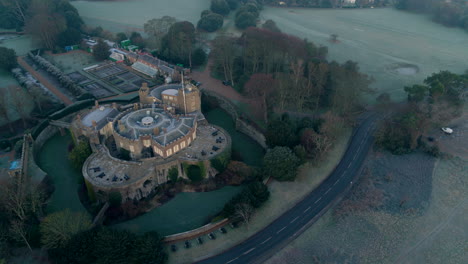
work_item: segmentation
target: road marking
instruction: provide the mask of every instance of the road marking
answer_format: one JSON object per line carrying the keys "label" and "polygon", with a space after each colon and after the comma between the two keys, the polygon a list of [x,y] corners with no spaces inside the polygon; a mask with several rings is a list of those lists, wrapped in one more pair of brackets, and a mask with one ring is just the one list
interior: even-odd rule
{"label": "road marking", "polygon": [[277,234],[278,234],[286,228],[287,227],[284,227],[278,231]]}
{"label": "road marking", "polygon": [[305,211],[304,209],[304,213],[311,209],[310,205]]}
{"label": "road marking", "polygon": [[237,257],[233,259],[225,263],[227,264],[232,262],[238,259],[240,257]]}
{"label": "road marking", "polygon": [[341,180],[339,179],[337,179],[334,184],[335,185]]}
{"label": "road marking", "polygon": [[331,188],[330,188],[324,193],[326,194],[331,191]]}
{"label": "road marking", "polygon": [[314,202],[314,204],[320,201],[322,197],[319,198],[319,199]]}
{"label": "road marking", "polygon": [[299,216],[295,218],[289,223],[292,223],[296,221],[299,217]]}
{"label": "road marking", "polygon": [[350,162],[347,168],[350,168],[351,164]]}
{"label": "road marking", "polygon": [[255,249],[255,248],[256,247],[252,248],[247,251],[242,254],[245,255],[249,253]]}
{"label": "road marking", "polygon": [[269,238],[262,242],[261,244],[263,244],[270,240],[272,237],[269,237]]}

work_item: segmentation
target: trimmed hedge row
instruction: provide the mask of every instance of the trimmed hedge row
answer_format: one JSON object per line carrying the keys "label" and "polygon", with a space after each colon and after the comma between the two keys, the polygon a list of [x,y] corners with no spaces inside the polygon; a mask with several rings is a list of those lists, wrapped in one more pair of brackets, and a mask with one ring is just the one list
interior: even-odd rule
{"label": "trimmed hedge row", "polygon": [[88,107],[94,105],[94,101],[93,99],[89,99],[87,100],[79,101],[73,104],[68,106],[61,110],[54,113],[49,116],[49,119],[53,120],[57,120],[66,116],[70,114],[78,111]]}

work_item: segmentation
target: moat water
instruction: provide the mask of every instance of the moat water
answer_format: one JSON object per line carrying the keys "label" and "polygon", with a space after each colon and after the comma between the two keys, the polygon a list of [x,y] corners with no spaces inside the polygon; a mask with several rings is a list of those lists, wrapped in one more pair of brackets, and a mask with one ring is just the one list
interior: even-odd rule
{"label": "moat water", "polygon": [[[167,235],[187,231],[201,226],[205,224],[222,209],[225,203],[242,190],[242,187],[227,186],[216,191],[200,193],[181,193],[167,203],[139,217],[113,226],[118,228],[127,229],[135,232],[158,231],[163,235]],[[72,143],[72,139],[69,135],[63,136],[57,134],[45,143],[39,154],[38,163],[43,170],[48,173],[55,185],[55,190],[50,199],[47,211],[52,212],[60,211],[68,208],[74,211],[87,211],[79,200],[78,193],[80,172],[74,169],[68,159],[68,146]],[[241,157],[247,164],[259,166],[263,155],[263,149],[255,142],[244,134],[235,131],[234,122],[227,113],[218,109],[205,113],[209,122],[220,126],[230,133],[233,141],[233,150],[241,153]]]}

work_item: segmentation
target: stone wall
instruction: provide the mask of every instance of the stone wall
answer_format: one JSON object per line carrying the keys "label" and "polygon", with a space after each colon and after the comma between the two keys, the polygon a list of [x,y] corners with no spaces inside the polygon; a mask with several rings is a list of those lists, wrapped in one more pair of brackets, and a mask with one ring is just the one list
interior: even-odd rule
{"label": "stone wall", "polygon": [[207,96],[214,98],[218,103],[220,108],[227,112],[235,122],[236,130],[245,134],[251,138],[255,141],[261,146],[266,149],[267,148],[265,136],[264,137],[263,133],[253,126],[247,123],[246,121],[242,120],[237,112],[236,107],[226,98],[218,94],[205,89],[201,91]]}
{"label": "stone wall", "polygon": [[40,133],[36,139],[33,144],[33,150],[34,160],[37,160],[37,156],[40,150],[46,141],[59,132],[59,128],[55,126],[49,125]]}
{"label": "stone wall", "polygon": [[211,232],[225,225],[230,221],[226,218],[216,223],[211,223],[196,229],[191,230],[186,232],[176,234],[167,236],[165,237],[164,238],[163,242],[167,244],[169,243],[173,243],[177,241],[181,241],[190,240],[200,236]]}
{"label": "stone wall", "polygon": [[235,121],[236,130],[245,134],[251,138],[255,141],[261,146],[265,149],[267,148],[265,135],[255,128],[239,118]]}

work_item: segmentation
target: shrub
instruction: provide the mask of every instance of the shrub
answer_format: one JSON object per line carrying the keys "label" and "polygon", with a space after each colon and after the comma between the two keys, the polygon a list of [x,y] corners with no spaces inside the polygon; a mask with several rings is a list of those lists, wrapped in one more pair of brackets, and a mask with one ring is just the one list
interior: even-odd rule
{"label": "shrub", "polygon": [[189,165],[186,170],[187,176],[192,182],[196,183],[202,181],[203,179],[202,171],[200,167],[196,165]]}

